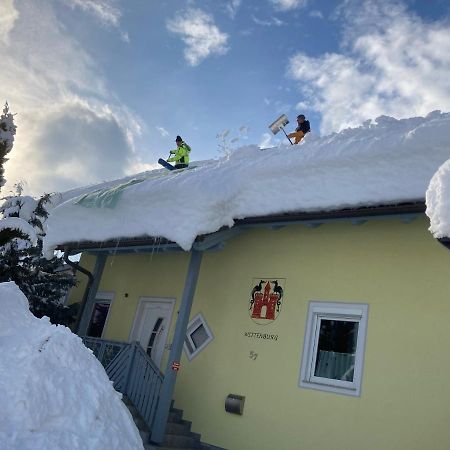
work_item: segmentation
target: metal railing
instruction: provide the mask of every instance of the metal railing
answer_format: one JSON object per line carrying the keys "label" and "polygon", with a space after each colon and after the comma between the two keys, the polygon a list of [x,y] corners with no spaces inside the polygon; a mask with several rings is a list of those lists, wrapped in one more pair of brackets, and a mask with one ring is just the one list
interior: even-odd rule
{"label": "metal railing", "polygon": [[106,340],[98,338],[88,337],[83,337],[82,339],[85,346],[92,350],[93,353],[106,369],[109,364],[118,354],[122,349],[130,344],[123,342]]}
{"label": "metal railing", "polygon": [[143,349],[138,342],[127,343],[115,341],[104,340],[99,338],[83,337],[83,341],[86,347],[90,348],[105,368],[108,377],[112,380],[115,389],[128,397],[139,412],[151,431],[159,397],[163,376],[159,369]]}

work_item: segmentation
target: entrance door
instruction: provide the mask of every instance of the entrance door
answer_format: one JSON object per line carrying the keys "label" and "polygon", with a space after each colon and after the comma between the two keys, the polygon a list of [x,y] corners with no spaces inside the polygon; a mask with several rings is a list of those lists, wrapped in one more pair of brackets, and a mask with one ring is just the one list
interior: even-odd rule
{"label": "entrance door", "polygon": [[139,341],[143,348],[159,368],[160,367],[170,325],[175,300],[145,299],[141,299],[131,337],[131,341]]}

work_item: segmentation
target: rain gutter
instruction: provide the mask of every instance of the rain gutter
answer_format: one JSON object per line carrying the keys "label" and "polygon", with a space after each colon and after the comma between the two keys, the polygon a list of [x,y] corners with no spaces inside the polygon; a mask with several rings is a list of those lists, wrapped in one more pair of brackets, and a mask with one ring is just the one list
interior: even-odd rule
{"label": "rain gutter", "polygon": [[[245,230],[255,228],[279,229],[289,225],[300,224],[312,228],[328,223],[345,221],[356,225],[360,225],[370,220],[398,219],[405,223],[409,223],[425,212],[425,203],[422,199],[394,205],[382,205],[370,207],[352,208],[331,211],[303,212],[259,216],[236,219],[233,228],[225,227],[211,234],[198,236],[191,249],[201,251],[213,251],[222,249],[225,242]],[[70,242],[62,244],[61,247],[70,248],[71,253],[87,252],[93,254],[150,253],[183,252],[185,251],[177,244],[164,238],[140,237],[138,238],[123,238],[101,242]]]}

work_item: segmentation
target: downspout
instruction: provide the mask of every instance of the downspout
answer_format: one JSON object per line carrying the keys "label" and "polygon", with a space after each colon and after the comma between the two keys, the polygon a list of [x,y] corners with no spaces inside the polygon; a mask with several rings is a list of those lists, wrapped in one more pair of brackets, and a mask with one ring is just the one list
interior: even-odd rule
{"label": "downspout", "polygon": [[74,327],[74,333],[78,334],[80,325],[81,319],[84,313],[86,305],[89,295],[91,289],[94,281],[94,277],[92,273],[78,264],[74,262],[69,260],[69,251],[67,247],[64,247],[64,253],[63,260],[76,271],[78,271],[84,274],[88,277],[88,281],[85,289]]}

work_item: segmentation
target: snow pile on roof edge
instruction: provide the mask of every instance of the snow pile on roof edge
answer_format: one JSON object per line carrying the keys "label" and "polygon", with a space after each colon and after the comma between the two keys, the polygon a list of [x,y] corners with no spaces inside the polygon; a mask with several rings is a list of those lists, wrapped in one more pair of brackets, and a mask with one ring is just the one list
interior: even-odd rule
{"label": "snow pile on roof edge", "polygon": [[[233,152],[229,157],[200,164],[197,168],[176,173],[157,170],[135,176],[143,181],[129,186],[123,190],[115,208],[87,208],[77,204],[79,197],[71,197],[63,194],[61,203],[51,211],[47,224],[46,248],[50,249],[65,242],[90,241],[99,242],[110,239],[147,236],[162,237],[178,243],[183,249],[188,250],[198,235],[214,232],[224,226],[232,226],[236,219],[294,212],[321,211],[423,200],[429,181],[440,165],[450,157],[450,114],[434,111],[426,116],[398,120],[390,117],[382,116],[361,126],[320,138],[311,134],[298,146],[283,145],[262,151],[256,146],[243,147]],[[123,184],[125,179],[106,184],[109,188]]]}
{"label": "snow pile on roof edge", "polygon": [[426,213],[430,220],[430,225],[429,229],[435,238],[439,238],[450,237],[450,160],[447,160],[437,171],[431,180],[426,195]]}
{"label": "snow pile on roof edge", "polygon": [[38,319],[29,312],[27,299],[13,282],[0,283],[0,396],[1,400],[0,421],[0,447],[10,450],[46,450],[50,449],[67,450],[102,450],[106,449],[129,450],[143,449],[142,441],[130,415],[97,359],[67,327],[51,325],[47,318]]}

